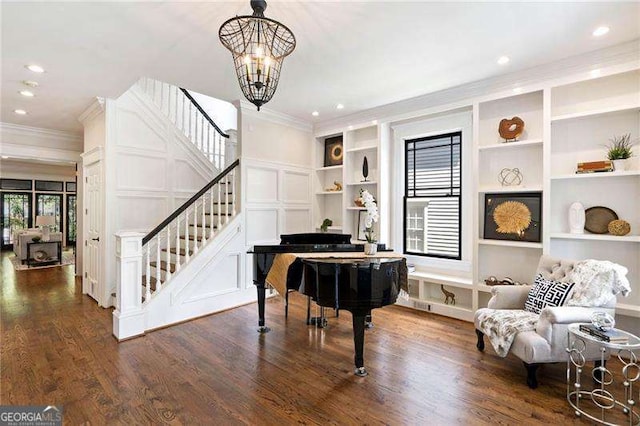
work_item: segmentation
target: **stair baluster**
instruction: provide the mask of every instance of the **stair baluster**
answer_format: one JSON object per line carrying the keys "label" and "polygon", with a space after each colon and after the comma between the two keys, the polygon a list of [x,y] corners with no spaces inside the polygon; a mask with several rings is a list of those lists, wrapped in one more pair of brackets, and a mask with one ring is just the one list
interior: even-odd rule
{"label": "stair baluster", "polygon": [[145,281],[145,296],[144,300],[147,301],[151,298],[151,287],[150,282],[151,282],[150,251],[150,246],[151,245],[147,244],[146,251],[146,262],[145,268],[146,272]]}
{"label": "stair baluster", "polygon": [[156,291],[158,291],[160,285],[161,279],[161,259],[160,242],[160,238],[159,233],[158,235],[155,239],[156,243],[156,263],[155,267],[156,273]]}
{"label": "stair baluster", "polygon": [[175,226],[176,232],[175,231],[176,236],[175,245],[176,257],[175,255],[176,263],[176,272],[180,270],[181,268],[181,257],[180,246],[181,248],[180,239],[180,220],[179,215],[176,219],[176,228]]}
{"label": "stair baluster", "polygon": [[189,262],[190,258],[190,254],[189,235],[189,212],[188,207],[185,212],[185,243],[186,259],[185,263]]}
{"label": "stair baluster", "polygon": [[217,186],[218,192],[217,209],[218,225],[218,229],[221,229],[222,225],[221,218],[222,213],[221,202],[221,189],[222,185],[220,182]]}
{"label": "stair baluster", "polygon": [[166,231],[167,238],[166,251],[166,256],[165,256],[167,268],[165,276],[165,281],[168,281],[171,277],[172,276],[171,269],[171,241],[170,226],[167,226]]}
{"label": "stair baluster", "polygon": [[194,233],[193,239],[194,243],[194,254],[198,253],[199,249],[198,240],[198,229],[197,225],[198,219],[198,205],[197,201],[195,202],[194,203],[194,219],[193,223]]}
{"label": "stair baluster", "polygon": [[206,243],[207,241],[206,224],[206,220],[205,222],[206,217],[205,212],[206,214],[206,193],[202,198],[202,213],[201,217],[202,221],[200,226],[202,235],[202,243],[203,247]]}
{"label": "stair baluster", "polygon": [[229,218],[229,193],[228,195],[230,183],[229,180],[229,175],[228,175],[226,176],[225,177],[225,183],[226,183],[224,188],[225,200],[225,224],[228,222]]}
{"label": "stair baluster", "polygon": [[212,239],[215,234],[214,227],[214,191],[213,187],[209,189],[209,199],[210,203],[209,210],[210,211],[209,218],[210,236]]}
{"label": "stair baluster", "polygon": [[236,177],[236,173],[235,169],[229,174],[231,174],[232,190],[231,188],[232,195],[231,193],[232,201],[232,215],[234,218],[237,212],[236,209],[236,192],[235,185]]}

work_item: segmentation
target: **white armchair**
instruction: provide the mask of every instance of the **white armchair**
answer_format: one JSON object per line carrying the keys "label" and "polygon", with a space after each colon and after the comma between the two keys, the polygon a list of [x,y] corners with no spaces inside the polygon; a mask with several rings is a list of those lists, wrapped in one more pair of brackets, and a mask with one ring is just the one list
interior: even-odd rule
{"label": "white armchair", "polygon": [[[524,314],[527,320],[536,325],[530,329],[516,332],[508,352],[515,355],[523,361],[527,371],[527,383],[530,388],[537,388],[536,372],[540,364],[567,361],[567,328],[569,324],[579,322],[590,322],[593,312],[606,312],[613,316],[615,312],[615,292],[599,306],[568,306],[546,307],[542,309],[539,315],[528,313]],[[496,312],[505,314],[505,318],[517,311],[524,311],[525,303],[531,286],[503,286],[499,285],[492,288],[492,296],[487,307],[476,311],[474,321],[476,329],[478,350],[484,351],[484,335],[493,331],[484,320]],[[547,256],[541,256],[536,274],[541,274],[543,278],[567,283],[576,262],[558,259]],[[597,347],[588,347],[585,353],[586,360],[599,362],[600,353]],[[508,324],[500,324],[500,315],[492,324],[491,328],[513,328]],[[497,347],[492,338],[492,342],[498,353],[501,348]]]}

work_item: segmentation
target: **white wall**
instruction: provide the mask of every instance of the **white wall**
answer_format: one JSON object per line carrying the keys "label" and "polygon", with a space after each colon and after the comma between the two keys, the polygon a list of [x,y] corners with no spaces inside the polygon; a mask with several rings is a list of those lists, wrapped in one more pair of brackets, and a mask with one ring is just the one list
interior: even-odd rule
{"label": "white wall", "polygon": [[310,124],[292,118],[263,108],[259,111],[251,104],[243,101],[236,105],[240,111],[239,130],[239,137],[241,149],[241,156],[246,159],[254,159],[304,167],[311,167],[312,155],[312,129]]}
{"label": "white wall", "polygon": [[189,92],[219,128],[225,132],[229,130],[237,130],[237,109],[233,104],[192,91]]}

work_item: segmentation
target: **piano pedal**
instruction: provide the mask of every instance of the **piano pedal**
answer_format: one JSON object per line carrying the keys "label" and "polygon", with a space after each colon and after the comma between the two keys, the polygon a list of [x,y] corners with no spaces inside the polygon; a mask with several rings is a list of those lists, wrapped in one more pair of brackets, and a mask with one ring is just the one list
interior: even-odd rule
{"label": "piano pedal", "polygon": [[257,333],[258,332],[262,334],[266,333],[270,331],[270,328],[266,326],[261,326],[257,329]]}
{"label": "piano pedal", "polygon": [[354,373],[355,375],[360,377],[364,377],[368,375],[368,373],[365,368],[366,367],[356,367]]}
{"label": "piano pedal", "polygon": [[374,325],[372,321],[372,317],[370,314],[365,316],[365,328],[369,329],[374,327]]}
{"label": "piano pedal", "polygon": [[319,328],[324,328],[328,326],[328,320],[324,317],[311,317],[307,323],[307,325],[313,325],[318,327]]}

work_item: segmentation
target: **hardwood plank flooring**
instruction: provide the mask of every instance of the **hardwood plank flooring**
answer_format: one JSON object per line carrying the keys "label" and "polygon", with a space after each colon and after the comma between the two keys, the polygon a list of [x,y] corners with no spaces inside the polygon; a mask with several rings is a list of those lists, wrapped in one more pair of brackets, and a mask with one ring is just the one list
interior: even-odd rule
{"label": "hardwood plank flooring", "polygon": [[366,332],[365,363],[371,375],[363,379],[353,375],[353,349],[350,313],[341,311],[340,318],[330,318],[330,327],[323,330],[305,326],[306,301],[300,294],[291,293],[289,319],[285,319],[282,298],[267,301],[267,323],[273,330],[264,336],[257,333],[257,305],[252,304],[147,334],[143,337],[120,343],[112,337],[112,310],[99,308],[93,300],[81,293],[81,284],[73,275],[73,266],[14,272],[6,254],[1,255],[1,295],[0,404],[22,404],[63,405],[65,424],[254,424],[267,425],[302,424],[370,425],[535,424],[580,424],[565,400],[565,365],[544,365],[539,372],[540,388],[531,391],[525,384],[525,370],[516,357],[498,358],[488,344],[485,353],[476,351],[473,324],[394,306],[373,311],[375,327]]}

